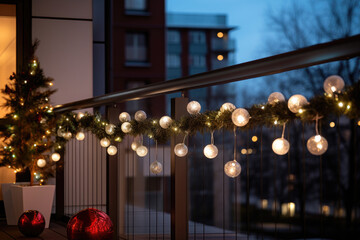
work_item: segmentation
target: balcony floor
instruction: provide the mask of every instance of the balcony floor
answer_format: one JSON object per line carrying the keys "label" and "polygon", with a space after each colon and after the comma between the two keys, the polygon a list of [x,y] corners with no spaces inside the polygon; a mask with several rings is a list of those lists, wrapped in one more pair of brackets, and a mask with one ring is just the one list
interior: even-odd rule
{"label": "balcony floor", "polygon": [[67,239],[66,234],[66,228],[63,226],[56,223],[51,223],[49,229],[45,229],[42,234],[41,233],[39,237],[34,238],[26,237],[20,233],[17,226],[8,226],[4,220],[0,220],[0,239],[3,240],[9,240],[18,239],[25,240],[29,239],[34,240],[34,239],[53,240],[65,240]]}

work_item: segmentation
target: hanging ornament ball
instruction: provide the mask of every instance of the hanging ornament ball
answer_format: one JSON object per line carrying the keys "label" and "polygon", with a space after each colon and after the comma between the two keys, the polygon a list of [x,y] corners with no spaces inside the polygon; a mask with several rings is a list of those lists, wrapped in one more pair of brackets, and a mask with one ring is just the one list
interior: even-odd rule
{"label": "hanging ornament ball", "polygon": [[150,171],[154,174],[158,174],[162,172],[162,164],[160,162],[156,161],[152,162],[154,163],[151,163],[150,167]]}
{"label": "hanging ornament ball", "polygon": [[108,147],[110,144],[110,140],[106,138],[102,138],[100,141],[100,145],[103,147]]}
{"label": "hanging ornament ball", "polygon": [[124,133],[128,133],[131,132],[132,128],[131,124],[128,122],[124,122],[123,124],[122,122],[121,129]]}
{"label": "hanging ornament ball", "polygon": [[54,153],[51,155],[51,159],[55,162],[59,161],[61,157],[59,153]]}
{"label": "hanging ornament ball", "polygon": [[183,143],[181,143],[177,144],[174,148],[174,151],[175,155],[179,157],[183,157],[187,155],[188,151],[188,150],[187,146]]}
{"label": "hanging ornament ball", "polygon": [[148,151],[147,147],[146,147],[142,145],[138,147],[136,151],[136,154],[140,157],[145,157],[147,155]]}
{"label": "hanging ornament ball", "polygon": [[203,152],[206,157],[210,159],[211,159],[215,158],[218,154],[218,148],[213,144],[209,144],[204,148]]}
{"label": "hanging ornament ball", "polygon": [[78,240],[82,239],[91,240],[99,240],[97,239],[106,240],[111,240],[114,232],[113,224],[109,216],[105,213],[99,210],[93,208],[89,208],[81,211],[74,215],[69,221],[67,227],[67,238],[70,240]]}
{"label": "hanging ornament ball", "polygon": [[139,122],[140,121],[144,121],[147,117],[146,113],[144,111],[140,110],[136,112],[135,115],[135,120]]}
{"label": "hanging ornament ball", "polygon": [[225,103],[221,106],[220,111],[223,112],[228,111],[233,112],[236,108],[237,107],[233,104],[228,102],[226,103]]}
{"label": "hanging ornament ball", "polygon": [[224,171],[227,176],[234,178],[241,174],[241,166],[235,159],[231,161],[229,161],[227,162],[224,167]]}
{"label": "hanging ornament ball", "polygon": [[280,102],[285,102],[285,98],[283,94],[279,92],[274,92],[270,94],[268,98],[268,103],[272,105],[276,104]]}
{"label": "hanging ornament ball", "polygon": [[340,76],[336,75],[333,75],[326,78],[323,85],[324,91],[328,94],[332,95],[334,93],[340,93],[344,87],[345,85],[344,81]]}
{"label": "hanging ornament ball", "polygon": [[45,167],[46,163],[46,160],[44,159],[38,159],[37,162],[37,166],[41,168]]}
{"label": "hanging ornament ball", "polygon": [[278,155],[286,155],[284,154],[288,153],[290,146],[289,142],[284,138],[278,138],[273,141],[272,146],[273,151]]}
{"label": "hanging ornament ball", "polygon": [[76,119],[79,121],[83,116],[84,118],[84,113],[80,112],[79,111],[76,117]]}
{"label": "hanging ornament ball", "polygon": [[308,104],[308,102],[306,98],[302,95],[298,94],[291,96],[289,100],[288,101],[288,107],[290,111],[294,113],[298,113],[300,109],[304,107],[304,106]]}
{"label": "hanging ornament ball", "polygon": [[64,132],[60,127],[57,131],[57,135],[60,137],[64,137]]}
{"label": "hanging ornament ball", "polygon": [[20,232],[24,235],[28,237],[36,237],[42,233],[45,228],[45,219],[43,215],[39,212],[35,210],[28,210],[21,215],[18,221],[18,227]]}
{"label": "hanging ornament ball", "polygon": [[307,142],[307,148],[311,154],[316,155],[320,155],[324,154],[327,150],[328,148],[328,143],[326,139],[320,135],[316,135],[311,137],[310,137]]}
{"label": "hanging ornament ball", "polygon": [[201,106],[199,102],[195,101],[192,101],[187,104],[187,109],[188,113],[192,115],[197,114],[200,112],[201,108]]}
{"label": "hanging ornament ball", "polygon": [[114,134],[115,130],[115,128],[116,128],[114,124],[107,124],[105,127],[105,132],[109,135],[110,135]]}
{"label": "hanging ornament ball", "polygon": [[169,128],[172,122],[172,119],[168,116],[163,116],[162,118],[161,116],[159,123],[162,128],[165,129]]}
{"label": "hanging ornament ball", "polygon": [[65,140],[70,140],[72,137],[72,133],[70,132],[66,132],[63,134],[63,138],[67,139]]}
{"label": "hanging ornament ball", "polygon": [[141,146],[141,145],[142,144],[137,141],[133,141],[131,145],[132,150],[134,151],[138,150],[136,149]]}
{"label": "hanging ornament ball", "polygon": [[124,122],[132,120],[131,119],[131,118],[130,114],[126,112],[122,112],[121,114],[120,112],[119,118],[120,122]]}
{"label": "hanging ornament ball", "polygon": [[240,127],[244,126],[249,122],[250,116],[247,110],[243,108],[237,108],[232,114],[232,121],[235,125]]}
{"label": "hanging ornament ball", "polygon": [[107,149],[107,153],[110,155],[115,155],[117,152],[117,147],[113,145],[110,145]]}
{"label": "hanging ornament ball", "polygon": [[78,132],[76,135],[76,139],[80,141],[84,140],[85,138],[85,134],[82,132]]}

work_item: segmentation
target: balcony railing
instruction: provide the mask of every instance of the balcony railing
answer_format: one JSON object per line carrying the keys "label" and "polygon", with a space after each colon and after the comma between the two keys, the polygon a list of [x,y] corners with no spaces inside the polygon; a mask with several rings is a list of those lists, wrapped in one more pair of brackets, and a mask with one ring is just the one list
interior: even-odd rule
{"label": "balcony railing", "polygon": [[[67,144],[64,173],[57,173],[57,197],[66,201],[57,201],[58,214],[72,215],[77,211],[90,206],[105,210],[110,216],[115,226],[117,237],[121,239],[196,239],[200,238],[219,239],[233,239],[249,237],[282,238],[318,237],[327,236],[337,228],[336,234],[346,232],[343,222],[344,204],[336,206],[322,195],[323,188],[313,190],[321,195],[314,194],[316,200],[296,199],[291,191],[300,191],[302,196],[312,193],[313,189],[308,188],[306,177],[306,164],[312,164],[302,155],[304,138],[304,130],[293,139],[298,143],[291,153],[291,158],[275,158],[271,153],[266,136],[272,135],[277,129],[253,129],[241,133],[238,137],[241,141],[237,146],[241,151],[242,176],[231,180],[224,175],[223,164],[232,158],[232,150],[229,146],[230,135],[224,131],[215,134],[219,148],[219,157],[215,160],[208,160],[201,156],[203,146],[209,136],[205,134],[193,136],[189,139],[189,154],[187,158],[178,158],[173,153],[174,144],[184,140],[178,137],[173,137],[170,144],[159,145],[157,151],[158,160],[163,164],[163,172],[158,175],[151,174],[149,165],[155,157],[156,152],[153,140],[145,137],[143,143],[150,151],[146,157],[140,159],[131,149],[132,137],[127,137],[117,144],[118,152],[117,156],[106,156],[97,139],[88,134],[86,140],[82,142],[71,141]],[[178,79],[65,104],[56,107],[54,111],[59,113],[75,110],[107,106],[107,118],[112,122],[118,121],[118,113],[124,109],[118,109],[114,104],[147,99],[172,93],[212,86],[254,78],[360,56],[360,35],[310,47],[246,63]],[[178,98],[173,100],[172,109],[173,118],[179,119],[186,111],[187,98]],[[323,176],[318,175],[320,186],[334,187]],[[355,205],[355,224],[359,223],[359,205]],[[328,233],[324,230],[328,226],[337,226]],[[257,136],[258,141],[250,141],[251,136]],[[332,149],[332,153],[335,157],[338,150]],[[293,126],[290,131],[300,131]],[[298,173],[290,168],[295,165]],[[281,185],[289,188],[278,189]],[[318,169],[326,169],[322,164]],[[339,137],[334,130],[334,137]]]}

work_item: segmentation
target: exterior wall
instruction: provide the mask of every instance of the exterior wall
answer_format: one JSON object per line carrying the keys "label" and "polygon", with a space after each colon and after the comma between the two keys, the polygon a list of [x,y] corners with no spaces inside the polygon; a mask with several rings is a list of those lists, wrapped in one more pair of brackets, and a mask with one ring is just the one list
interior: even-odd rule
{"label": "exterior wall", "polygon": [[54,0],[32,0],[32,38],[40,40],[40,44],[36,54],[44,71],[45,75],[54,78],[54,88],[58,90],[51,98],[53,105],[60,104],[92,97],[93,93],[93,51],[92,18],[92,0],[79,0],[75,1],[69,0],[60,1]]}

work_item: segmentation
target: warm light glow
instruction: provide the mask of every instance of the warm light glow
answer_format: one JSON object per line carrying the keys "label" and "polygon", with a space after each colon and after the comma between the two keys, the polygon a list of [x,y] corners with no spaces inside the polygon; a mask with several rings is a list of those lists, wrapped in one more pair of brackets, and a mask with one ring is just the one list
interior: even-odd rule
{"label": "warm light glow", "polygon": [[192,115],[194,114],[198,114],[200,112],[201,108],[201,106],[199,102],[195,101],[192,101],[187,104],[187,109],[188,113]]}
{"label": "warm light glow", "polygon": [[316,135],[314,138],[315,142],[320,142],[321,138],[321,136],[320,135]]}
{"label": "warm light glow", "polygon": [[165,129],[169,128],[172,122],[172,119],[168,116],[163,116],[162,118],[161,116],[159,123],[162,128]]}
{"label": "warm light glow", "polygon": [[136,121],[144,121],[147,117],[146,113],[144,111],[140,110],[135,113],[135,117],[134,117]]}
{"label": "warm light glow", "polygon": [[114,134],[116,126],[113,124],[107,124],[105,127],[105,132],[110,135]]}
{"label": "warm light glow", "polygon": [[330,214],[330,207],[327,205],[323,205],[322,208],[322,214],[326,216],[329,216]]}
{"label": "warm light glow", "polygon": [[226,103],[225,103],[221,106],[220,111],[220,112],[231,111],[231,112],[235,110],[236,108],[237,107],[233,104],[228,102]]}
{"label": "warm light glow", "polygon": [[323,137],[319,135],[315,135],[308,139],[307,144],[307,148],[311,154],[316,155],[320,155],[324,154],[327,150],[328,148],[328,144],[327,140]]}
{"label": "warm light glow", "polygon": [[295,203],[291,202],[287,203],[283,203],[281,206],[281,214],[285,216],[294,217],[295,213]]}
{"label": "warm light glow", "polygon": [[218,150],[216,146],[213,144],[209,144],[204,148],[203,152],[206,157],[210,159],[211,159],[215,158],[218,154]]}
{"label": "warm light glow", "polygon": [[67,141],[68,140],[72,138],[72,133],[70,132],[66,132],[64,133],[63,134],[63,139],[64,137]]}
{"label": "warm light glow", "polygon": [[139,146],[141,146],[141,144],[137,141],[133,141],[131,145],[132,150],[135,151],[136,151]]}
{"label": "warm light glow", "polygon": [[85,116],[85,114],[81,112],[80,111],[77,115],[76,119],[79,120],[83,117]]}
{"label": "warm light glow", "polygon": [[335,123],[334,122],[330,122],[329,126],[332,128],[335,127]]}
{"label": "warm light glow", "polygon": [[285,102],[285,98],[283,94],[279,92],[274,92],[270,94],[268,98],[268,103],[274,105],[280,102]]}
{"label": "warm light glow", "polygon": [[46,163],[46,160],[44,159],[38,159],[37,162],[37,166],[41,168],[44,167],[45,167]]}
{"label": "warm light glow", "polygon": [[301,114],[305,111],[303,109],[299,109],[298,113],[299,112]]}
{"label": "warm light glow", "polygon": [[224,36],[223,32],[218,32],[217,35],[218,38],[223,38]]}
{"label": "warm light glow", "polygon": [[117,147],[113,145],[110,145],[107,149],[107,153],[110,155],[115,155],[117,152]]}
{"label": "warm light glow", "polygon": [[339,107],[343,107],[344,106],[343,102],[339,102],[338,105]]}
{"label": "warm light glow", "polygon": [[61,157],[59,153],[53,153],[51,156],[52,160],[55,162],[59,161]]}
{"label": "warm light glow", "polygon": [[106,138],[102,138],[100,141],[100,145],[103,147],[108,147],[110,144],[110,140]]}
{"label": "warm light glow", "polygon": [[340,93],[344,87],[345,85],[344,81],[341,77],[336,75],[332,75],[325,79],[323,86],[325,92],[330,95],[334,93]]}
{"label": "warm light glow", "polygon": [[128,133],[131,132],[132,128],[131,124],[128,122],[124,122],[123,124],[122,122],[121,129],[124,133]]}
{"label": "warm light glow", "polygon": [[227,176],[234,178],[238,176],[241,172],[241,166],[235,159],[231,161],[229,161],[227,162],[224,167],[224,171]]}
{"label": "warm light glow", "polygon": [[253,142],[257,142],[258,141],[258,137],[256,136],[252,136],[252,140]]}
{"label": "warm light glow", "polygon": [[85,138],[85,134],[82,132],[78,132],[76,135],[76,139],[80,141],[84,140]]}
{"label": "warm light glow", "polygon": [[188,151],[188,150],[187,146],[183,143],[181,143],[177,144],[174,148],[174,154],[175,152],[176,156],[181,157],[183,157],[187,155]]}
{"label": "warm light glow", "polygon": [[222,61],[224,58],[224,56],[222,55],[218,55],[217,58],[217,60]]}
{"label": "warm light glow", "polygon": [[160,162],[156,161],[152,162],[154,163],[151,163],[150,167],[150,171],[154,174],[158,174],[162,172],[162,164]]}
{"label": "warm light glow", "polygon": [[289,142],[286,139],[282,138],[278,138],[273,141],[272,146],[273,151],[278,155],[286,155],[284,154],[288,153],[290,146]]}
{"label": "warm light glow", "polygon": [[247,110],[243,108],[237,108],[232,114],[232,122],[237,126],[244,126],[249,122],[250,116]]}
{"label": "warm light glow", "polygon": [[299,110],[303,107],[308,104],[308,103],[307,99],[303,96],[299,94],[295,94],[297,95],[293,95],[288,101],[288,107],[291,112],[295,113],[299,112]]}
{"label": "warm light glow", "polygon": [[359,127],[360,125],[360,119],[357,124],[358,124]]}
{"label": "warm light glow", "polygon": [[242,152],[240,153],[244,155],[247,154],[247,150],[243,148],[241,151]]}
{"label": "warm light glow", "polygon": [[261,208],[263,209],[267,209],[268,207],[268,200],[266,199],[262,199],[261,202]]}
{"label": "warm light glow", "polygon": [[122,112],[121,114],[120,112],[119,118],[120,122],[124,122],[132,120],[131,119],[130,114],[126,112]]}
{"label": "warm light glow", "polygon": [[136,154],[140,157],[145,157],[147,155],[148,151],[147,147],[146,147],[142,145],[143,146],[138,147],[136,151]]}
{"label": "warm light glow", "polygon": [[53,86],[53,83],[51,82],[49,82],[49,86]]}

